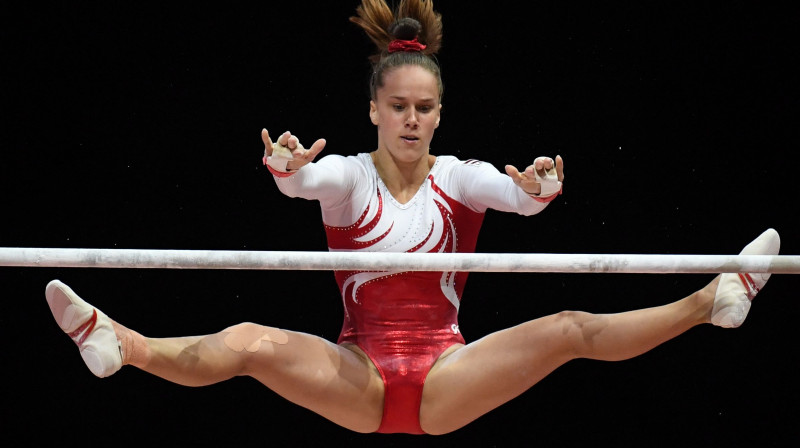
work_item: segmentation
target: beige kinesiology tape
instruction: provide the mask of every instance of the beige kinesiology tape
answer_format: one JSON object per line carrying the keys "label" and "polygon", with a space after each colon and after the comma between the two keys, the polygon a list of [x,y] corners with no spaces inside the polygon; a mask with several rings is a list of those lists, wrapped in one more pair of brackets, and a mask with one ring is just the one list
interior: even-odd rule
{"label": "beige kinesiology tape", "polygon": [[227,328],[223,333],[227,333],[224,338],[224,342],[227,347],[236,352],[241,352],[245,350],[251,353],[257,352],[262,347],[262,341],[283,345],[288,342],[288,334],[282,330],[250,323],[243,323]]}

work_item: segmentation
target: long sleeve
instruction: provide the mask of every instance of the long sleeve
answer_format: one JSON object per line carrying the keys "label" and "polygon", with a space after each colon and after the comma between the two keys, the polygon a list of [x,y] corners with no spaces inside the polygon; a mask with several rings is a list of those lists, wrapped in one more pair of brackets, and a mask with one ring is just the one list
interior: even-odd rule
{"label": "long sleeve", "polygon": [[315,162],[308,164],[290,176],[283,177],[273,176],[280,191],[290,197],[297,197],[309,200],[318,200],[324,208],[334,208],[349,199],[351,193],[359,178],[363,178],[366,173],[358,173],[363,170],[357,165],[351,162],[345,157],[338,155],[330,154]]}
{"label": "long sleeve", "polygon": [[512,212],[528,216],[541,212],[549,203],[539,202],[532,198],[516,185],[510,177],[489,163],[469,160],[459,164],[459,169],[454,171],[462,198],[466,205],[476,211],[483,212],[487,209],[492,209],[504,212]]}

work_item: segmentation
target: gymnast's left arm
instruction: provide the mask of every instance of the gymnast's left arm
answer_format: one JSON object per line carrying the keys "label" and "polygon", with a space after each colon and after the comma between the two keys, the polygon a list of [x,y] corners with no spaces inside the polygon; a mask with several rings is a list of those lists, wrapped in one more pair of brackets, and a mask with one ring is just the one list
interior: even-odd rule
{"label": "gymnast's left arm", "polygon": [[490,163],[462,163],[459,173],[462,194],[461,199],[473,210],[483,212],[489,208],[504,212],[512,212],[527,216],[539,213],[554,199],[560,194],[563,177],[563,160],[558,155],[555,160],[541,157],[537,159],[522,173],[512,166],[507,164],[505,175]]}

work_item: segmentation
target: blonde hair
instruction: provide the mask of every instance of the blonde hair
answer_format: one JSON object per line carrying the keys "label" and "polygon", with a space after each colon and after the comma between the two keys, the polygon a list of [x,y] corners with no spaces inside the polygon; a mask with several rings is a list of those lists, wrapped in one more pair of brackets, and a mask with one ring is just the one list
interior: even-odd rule
{"label": "blonde hair", "polygon": [[[429,0],[401,0],[394,11],[386,4],[385,0],[362,0],[361,5],[356,8],[356,16],[350,17],[350,21],[362,28],[378,50],[368,57],[372,65],[372,74],[370,80],[370,99],[376,99],[376,91],[384,85],[384,75],[398,66],[417,65],[429,71],[436,77],[439,90],[439,102],[442,99],[444,88],[441,76],[441,70],[435,56],[442,46],[442,24],[441,15],[433,10],[433,3]],[[417,51],[403,51],[389,52],[389,46],[392,41],[417,39],[424,47]]]}

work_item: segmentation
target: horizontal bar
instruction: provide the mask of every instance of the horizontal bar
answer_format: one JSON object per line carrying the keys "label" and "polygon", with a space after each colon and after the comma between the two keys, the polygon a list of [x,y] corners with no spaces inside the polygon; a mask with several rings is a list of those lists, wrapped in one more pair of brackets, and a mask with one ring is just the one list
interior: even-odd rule
{"label": "horizontal bar", "polygon": [[523,272],[601,273],[727,273],[744,272],[755,273],[800,274],[800,256],[772,255],[676,255],[654,254],[567,254],[545,253],[413,253],[278,251],[180,250],[126,249],[34,248],[0,248],[0,267],[112,268],[161,269],[296,270],[420,271]]}

